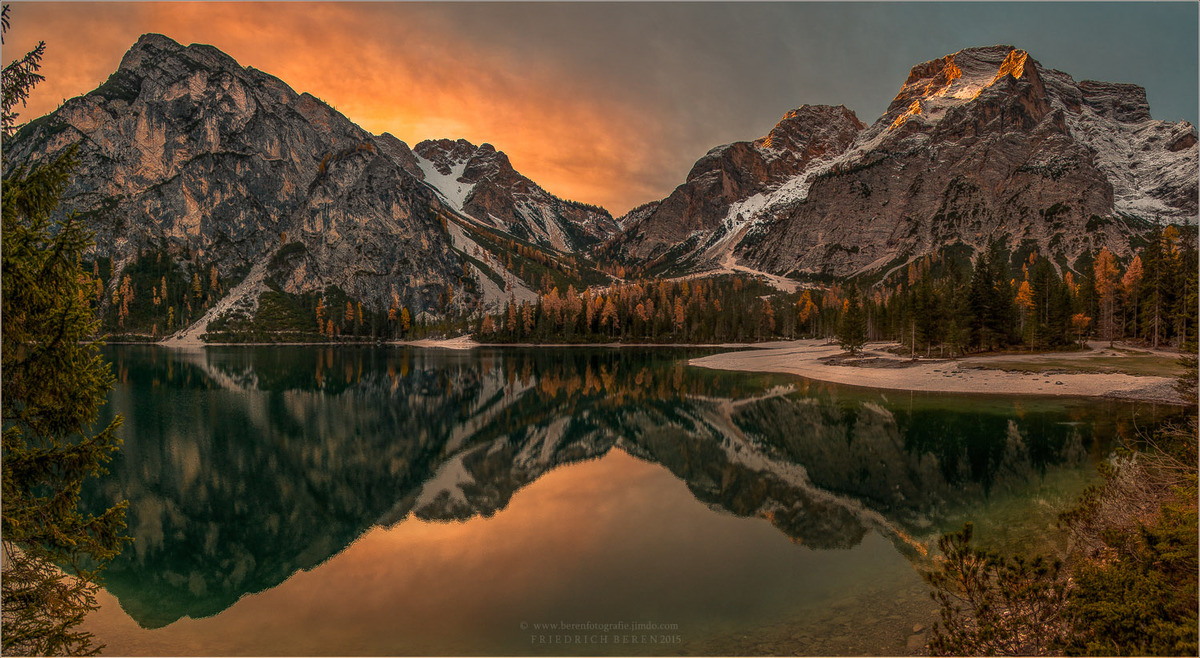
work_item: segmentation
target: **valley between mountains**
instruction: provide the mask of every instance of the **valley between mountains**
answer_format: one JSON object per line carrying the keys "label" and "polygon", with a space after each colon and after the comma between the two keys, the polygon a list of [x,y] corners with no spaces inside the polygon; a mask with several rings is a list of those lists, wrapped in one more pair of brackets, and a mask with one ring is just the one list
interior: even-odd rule
{"label": "valley between mountains", "polygon": [[1087,339],[1127,339],[1154,347],[1180,346],[1194,336],[1198,150],[1195,126],[1152,119],[1144,90],[1137,85],[1075,80],[1009,45],[972,48],[914,66],[885,113],[869,124],[845,107],[802,105],[788,112],[765,137],[710,149],[672,193],[614,218],[605,208],[557,197],[525,176],[493,145],[441,138],[410,146],[389,133],[371,134],[321,100],[206,45],[184,46],[163,35],[146,34],[126,53],[118,69],[98,88],[23,126],[7,145],[11,173],[74,151],[79,162],[59,212],[79,215],[97,238],[89,260],[95,304],[112,339],[189,344],[204,342],[309,342],[414,339],[465,334],[490,342],[729,342],[840,336],[849,324],[862,340],[896,340],[917,352],[965,353],[1013,347],[1063,348]]}

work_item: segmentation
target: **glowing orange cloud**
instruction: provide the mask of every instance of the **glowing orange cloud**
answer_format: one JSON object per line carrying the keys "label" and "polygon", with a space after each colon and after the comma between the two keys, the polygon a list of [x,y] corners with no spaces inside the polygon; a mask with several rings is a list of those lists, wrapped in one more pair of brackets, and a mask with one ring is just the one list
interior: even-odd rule
{"label": "glowing orange cloud", "polygon": [[653,145],[664,141],[653,112],[632,100],[605,95],[548,58],[533,62],[505,52],[486,52],[457,35],[445,17],[422,5],[315,3],[13,3],[12,29],[5,39],[6,60],[31,48],[39,39],[48,42],[43,71],[47,79],[39,86],[21,116],[26,120],[54,110],[63,100],[94,90],[118,65],[123,54],[143,32],[160,32],[184,44],[211,43],[240,62],[281,78],[298,92],[307,91],[329,103],[364,128],[375,133],[389,132],[412,145],[428,138],[464,138],[477,144],[488,142],[509,155],[514,167],[558,196],[603,205],[617,215],[642,202],[666,196],[684,172],[673,172]]}

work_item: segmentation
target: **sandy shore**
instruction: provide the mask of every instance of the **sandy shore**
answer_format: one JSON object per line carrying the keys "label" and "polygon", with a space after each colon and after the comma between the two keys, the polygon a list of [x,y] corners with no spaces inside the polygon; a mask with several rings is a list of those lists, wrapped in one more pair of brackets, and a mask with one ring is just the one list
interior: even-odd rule
{"label": "sandy shore", "polygon": [[469,335],[464,335],[453,338],[447,339],[425,339],[409,341],[389,341],[385,344],[392,345],[403,345],[426,348],[439,348],[457,350],[469,350],[480,346],[481,344],[477,342]]}
{"label": "sandy shore", "polygon": [[[999,364],[1006,360],[1029,360],[1031,355],[975,357],[956,360],[922,359],[915,362],[882,351],[888,344],[868,344],[863,357],[871,361],[871,367],[826,363],[821,360],[842,354],[843,350],[820,340],[803,340],[784,343],[776,343],[744,351],[723,353],[689,360],[690,365],[715,369],[793,374],[828,382],[885,389],[953,393],[978,393],[1022,395],[1095,396],[1173,403],[1182,403],[1172,378],[1121,374],[1033,373],[971,368],[982,363]],[[1055,359],[1096,357],[1097,351],[1070,353],[1054,353]]]}

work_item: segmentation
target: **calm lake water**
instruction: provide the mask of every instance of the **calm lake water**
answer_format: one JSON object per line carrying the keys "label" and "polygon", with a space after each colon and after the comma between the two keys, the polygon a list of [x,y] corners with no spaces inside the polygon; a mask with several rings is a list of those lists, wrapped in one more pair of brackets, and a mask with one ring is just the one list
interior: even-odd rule
{"label": "calm lake water", "polygon": [[1168,410],[1117,401],[915,394],[833,386],[794,377],[718,372],[684,366],[698,350],[561,348],[452,351],[403,348],[230,347],[178,352],[148,346],[105,348],[118,380],[108,409],[124,416],[124,446],[109,475],[84,493],[90,506],[128,499],[128,532],[136,541],[108,568],[101,609],[86,622],[113,655],[231,655],[905,654],[921,639],[913,625],[930,625],[935,613],[919,574],[938,535],[972,519],[982,540],[998,548],[1050,550],[1060,543],[1053,521],[1096,476],[1096,463]]}

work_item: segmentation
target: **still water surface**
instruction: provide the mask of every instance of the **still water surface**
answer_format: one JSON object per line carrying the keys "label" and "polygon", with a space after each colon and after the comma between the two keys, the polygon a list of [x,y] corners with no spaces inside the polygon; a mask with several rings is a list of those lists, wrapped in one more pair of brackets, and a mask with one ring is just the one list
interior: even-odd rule
{"label": "still water surface", "polygon": [[96,508],[127,498],[130,547],[108,568],[101,610],[87,622],[112,655],[249,655],[904,654],[916,643],[913,625],[929,625],[935,614],[919,574],[938,535],[972,519],[984,541],[1001,548],[1052,549],[1060,542],[1053,520],[1096,476],[1095,466],[1116,443],[1165,413],[1151,406],[1100,400],[923,395],[834,386],[793,377],[708,371],[683,365],[698,352],[666,349],[482,349],[466,352],[404,348],[212,348],[184,353],[151,347],[110,347],[105,351],[119,379],[108,409],[125,416],[124,446],[106,478],[84,494]]}

